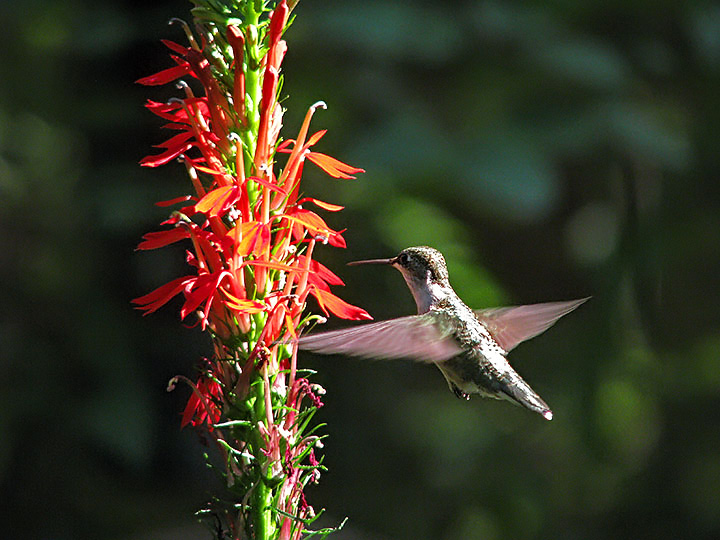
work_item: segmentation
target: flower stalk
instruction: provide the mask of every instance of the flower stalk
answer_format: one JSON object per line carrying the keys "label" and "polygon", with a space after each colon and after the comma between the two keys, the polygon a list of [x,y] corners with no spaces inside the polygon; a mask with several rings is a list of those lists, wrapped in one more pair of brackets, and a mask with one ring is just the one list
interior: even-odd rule
{"label": "flower stalk", "polygon": [[370,319],[366,311],[342,301],[330,289],[343,281],[313,257],[317,243],[346,247],[342,233],[332,229],[314,209],[335,212],[343,207],[301,195],[300,184],[304,164],[308,160],[334,178],[349,179],[363,171],[313,149],[326,131],[310,132],[310,122],[321,101],[309,108],[296,139],[282,140],[281,65],[288,47],[283,36],[291,22],[295,2],[250,0],[193,0],[194,32],[180,20],[188,45],[164,40],[175,66],[137,81],[148,86],[175,83],[183,95],[164,102],[148,101],[145,107],[166,121],[165,127],[175,134],[158,146],[160,151],[141,160],[142,166],[157,167],[175,160],[182,162],[190,180],[191,193],[157,204],[178,207],[163,224],[163,230],[147,233],[137,248],[145,251],[184,241],[189,272],[133,301],[146,314],[152,313],[177,296],[182,297],[180,319],[193,321],[212,338],[212,354],[201,362],[195,379],[177,376],[168,388],[183,380],[192,390],[180,424],[194,427],[215,445],[222,464],[216,467],[225,479],[225,493],[214,498],[198,515],[207,519],[218,538],[295,540],[304,534],[326,536],[331,530],[309,531],[307,527],[318,516],[303,496],[306,484],[317,481],[324,468],[316,453],[324,438],[311,423],[325,390],[308,382],[309,371],[297,367],[296,337],[310,324],[326,318],[306,311],[307,298],[313,295],[325,316],[333,315],[348,319]]}

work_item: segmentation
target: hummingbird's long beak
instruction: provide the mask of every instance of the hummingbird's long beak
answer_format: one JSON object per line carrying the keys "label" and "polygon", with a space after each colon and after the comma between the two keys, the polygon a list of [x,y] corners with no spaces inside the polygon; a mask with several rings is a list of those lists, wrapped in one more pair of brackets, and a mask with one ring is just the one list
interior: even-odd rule
{"label": "hummingbird's long beak", "polygon": [[348,262],[347,265],[351,266],[367,264],[390,265],[395,264],[397,257],[382,259],[378,259],[364,260]]}

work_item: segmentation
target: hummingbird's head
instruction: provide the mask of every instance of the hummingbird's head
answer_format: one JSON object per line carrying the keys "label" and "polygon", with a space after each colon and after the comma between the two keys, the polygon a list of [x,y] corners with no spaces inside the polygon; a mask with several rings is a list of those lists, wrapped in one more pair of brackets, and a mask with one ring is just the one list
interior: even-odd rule
{"label": "hummingbird's head", "polygon": [[446,263],[442,254],[436,249],[426,246],[405,248],[395,257],[388,259],[365,260],[349,263],[350,265],[365,264],[389,264],[400,271],[412,293],[417,305],[419,313],[424,313],[433,305],[452,294],[452,289],[450,285]]}
{"label": "hummingbird's head", "polygon": [[415,281],[421,284],[428,284],[449,285],[449,278],[446,263],[443,255],[436,249],[426,246],[420,246],[407,248],[402,251],[394,258],[390,264],[398,269],[403,275],[411,278]]}

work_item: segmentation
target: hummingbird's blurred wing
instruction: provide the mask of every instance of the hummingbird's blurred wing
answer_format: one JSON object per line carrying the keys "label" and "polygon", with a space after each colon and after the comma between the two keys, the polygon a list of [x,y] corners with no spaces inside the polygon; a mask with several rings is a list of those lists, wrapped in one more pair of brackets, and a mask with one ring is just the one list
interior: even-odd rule
{"label": "hummingbird's blurred wing", "polygon": [[298,341],[299,348],[325,354],[343,354],[368,358],[385,359],[407,358],[425,362],[441,362],[459,354],[461,350],[450,337],[450,333],[443,330],[444,326],[434,314],[427,314],[410,316],[343,329],[317,333],[301,337]]}
{"label": "hummingbird's blurred wing", "polygon": [[590,296],[582,299],[564,302],[552,302],[518,306],[475,310],[476,316],[488,329],[499,344],[507,353],[522,342],[536,336],[549,328],[561,317],[569,313],[588,300]]}

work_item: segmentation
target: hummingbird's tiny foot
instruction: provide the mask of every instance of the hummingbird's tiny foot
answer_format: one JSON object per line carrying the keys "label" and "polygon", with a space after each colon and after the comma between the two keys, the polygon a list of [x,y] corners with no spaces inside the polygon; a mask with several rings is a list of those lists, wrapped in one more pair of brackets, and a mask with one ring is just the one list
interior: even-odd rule
{"label": "hummingbird's tiny foot", "polygon": [[553,415],[552,411],[548,409],[549,410],[544,411],[541,413],[544,418],[549,421],[553,419]]}

